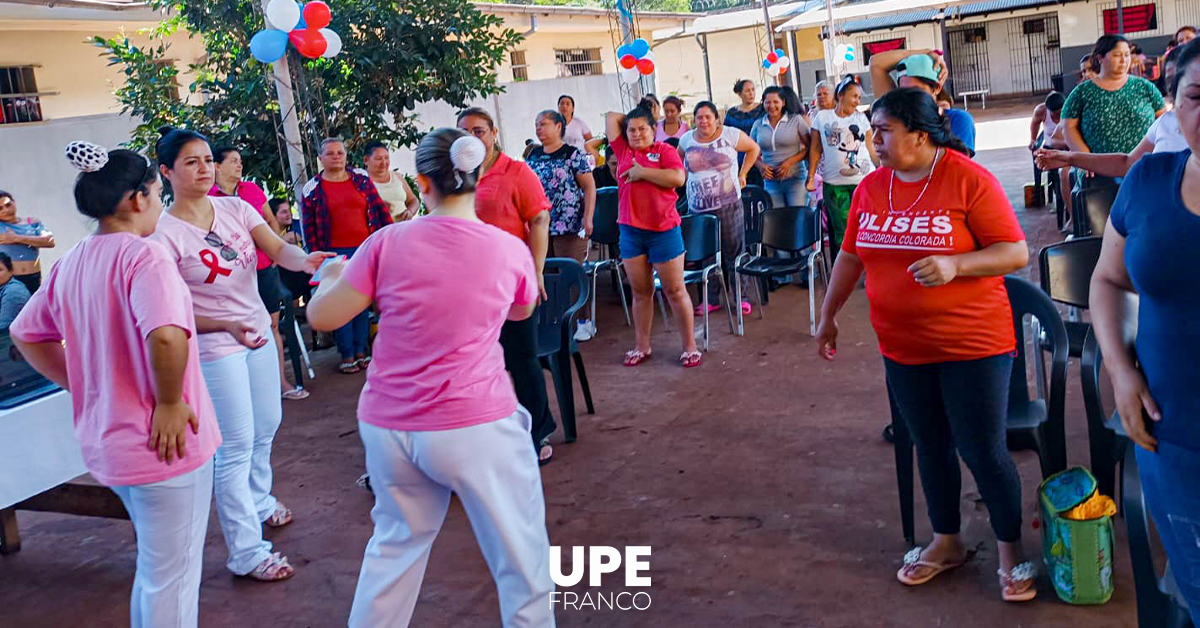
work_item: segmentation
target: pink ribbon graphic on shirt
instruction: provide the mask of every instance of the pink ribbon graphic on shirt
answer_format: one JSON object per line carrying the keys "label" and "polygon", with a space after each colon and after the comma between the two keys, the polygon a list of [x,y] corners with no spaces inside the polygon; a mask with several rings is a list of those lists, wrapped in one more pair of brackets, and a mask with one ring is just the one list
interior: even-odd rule
{"label": "pink ribbon graphic on shirt", "polygon": [[211,270],[205,281],[206,285],[214,282],[218,275],[230,276],[233,269],[226,269],[221,267],[217,257],[211,250],[205,249],[199,252],[200,259],[205,266]]}

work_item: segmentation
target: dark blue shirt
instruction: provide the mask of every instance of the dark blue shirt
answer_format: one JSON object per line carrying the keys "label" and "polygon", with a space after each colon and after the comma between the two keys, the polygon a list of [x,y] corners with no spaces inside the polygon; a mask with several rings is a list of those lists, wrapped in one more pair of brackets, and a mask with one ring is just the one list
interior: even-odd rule
{"label": "dark blue shirt", "polygon": [[950,108],[946,110],[945,114],[949,119],[952,133],[964,142],[969,149],[974,152],[976,148],[976,132],[974,119],[968,111]]}
{"label": "dark blue shirt", "polygon": [[1200,262],[1200,217],[1186,210],[1181,195],[1181,183],[1190,152],[1146,154],[1131,169],[1121,186],[1110,216],[1113,228],[1126,238],[1125,264],[1132,283],[1140,296],[1136,345],[1137,355],[1151,392],[1162,413],[1161,423],[1151,424],[1152,433],[1161,441],[1200,451],[1200,394],[1195,390],[1200,379]]}

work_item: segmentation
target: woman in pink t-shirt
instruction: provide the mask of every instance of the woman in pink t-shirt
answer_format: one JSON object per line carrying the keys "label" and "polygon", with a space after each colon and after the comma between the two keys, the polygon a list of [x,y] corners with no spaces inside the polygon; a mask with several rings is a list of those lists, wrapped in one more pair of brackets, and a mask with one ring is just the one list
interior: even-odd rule
{"label": "woman in pink t-shirt", "polygon": [[555,586],[550,577],[545,508],[537,457],[528,439],[532,416],[518,404],[498,340],[505,321],[529,319],[538,300],[538,280],[530,250],[521,239],[482,221],[475,211],[475,193],[479,167],[487,152],[481,141],[457,129],[443,128],[430,133],[420,143],[415,154],[419,188],[430,215],[385,227],[370,236],[350,261],[329,264],[306,314],[315,330],[334,330],[374,301],[380,309],[379,333],[358,408],[359,427],[376,502],[371,514],[376,528],[365,552],[349,621],[351,628],[409,625],[431,547],[442,524],[453,491],[462,502],[498,588],[503,625],[554,626],[553,612],[547,601]]}
{"label": "woman in pink t-shirt", "polygon": [[73,190],[79,212],[99,222],[96,231],[73,247],[52,269],[9,329],[14,342],[30,365],[71,393],[76,435],[88,472],[120,496],[136,531],[137,561],[131,599],[131,625],[135,628],[196,627],[203,552],[213,481],[213,455],[221,441],[214,410],[200,371],[191,299],[173,261],[162,247],[144,237],[154,231],[162,208],[162,185],[152,165],[143,156],[128,150],[111,150],[78,141],[67,146],[67,157],[82,171]]}
{"label": "woman in pink t-shirt", "polygon": [[306,255],[302,249],[285,243],[264,221],[258,210],[237,197],[208,197],[216,173],[208,140],[193,131],[166,129],[155,149],[160,171],[170,181],[175,203],[161,216],[154,238],[166,247],[191,291],[199,340],[201,368],[215,406],[224,442],[215,458],[214,481],[217,510],[229,553],[227,567],[237,575],[268,581],[284,580],[295,573],[285,557],[271,551],[272,545],[263,538],[261,526],[280,527],[292,522],[293,514],[271,494],[272,478],[270,456],[273,439],[282,417],[281,398],[277,392],[279,365],[270,319],[257,290],[256,248],[287,270],[313,272],[330,253],[316,252]]}
{"label": "woman in pink t-shirt", "polygon": [[[269,204],[267,195],[256,183],[242,179],[243,167],[240,151],[232,147],[225,146],[214,149],[215,183],[209,191],[210,196],[240,198],[256,209],[273,232],[280,233],[280,226]],[[291,298],[281,280],[279,268],[263,250],[259,249],[257,253],[257,278],[259,295],[271,318],[271,329],[275,340],[280,367],[281,397],[290,400],[302,400],[309,397],[309,392],[299,385],[294,386],[288,381],[284,367],[283,346],[279,325],[283,301]]]}
{"label": "woman in pink t-shirt", "polygon": [[627,115],[611,112],[606,115],[606,130],[617,164],[618,196],[619,250],[632,287],[636,346],[624,355],[624,366],[635,366],[651,358],[650,335],[654,318],[655,270],[660,280],[663,291],[672,309],[684,347],[678,362],[685,367],[699,366],[702,358],[693,334],[693,304],[683,281],[684,245],[680,228],[681,219],[676,208],[677,195],[675,189],[686,183],[686,172],[678,151],[668,143],[656,142],[653,113],[639,105]]}

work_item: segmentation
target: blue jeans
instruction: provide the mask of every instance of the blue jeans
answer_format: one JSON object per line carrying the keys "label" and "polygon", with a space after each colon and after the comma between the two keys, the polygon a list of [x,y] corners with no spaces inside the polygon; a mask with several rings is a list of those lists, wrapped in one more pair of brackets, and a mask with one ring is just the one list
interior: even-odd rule
{"label": "blue jeans", "polygon": [[1200,627],[1200,494],[1192,483],[1200,474],[1200,453],[1159,440],[1156,453],[1137,447],[1136,454],[1145,500],[1155,524],[1178,586],[1189,607],[1193,623]]}
{"label": "blue jeans", "polygon": [[1019,541],[1021,528],[1021,487],[1016,467],[1006,447],[1007,404],[1013,357],[1003,354],[984,359],[905,366],[884,357],[888,389],[916,447],[918,468],[934,533],[955,534],[960,532],[961,477],[958,456],[962,458],[974,477],[989,514],[993,529],[1000,542]]}
{"label": "blue jeans", "polygon": [[[336,344],[343,361],[353,360],[357,356],[366,356],[368,347],[370,330],[369,321],[369,310],[364,310],[345,325],[335,330],[334,335]],[[348,258],[353,256],[357,247],[351,248],[330,248],[331,252],[344,255]]]}
{"label": "blue jeans", "polygon": [[807,164],[802,163],[797,168],[796,174],[791,178],[783,180],[764,180],[764,189],[771,198],[773,208],[806,206],[808,191],[806,187],[807,171]]}

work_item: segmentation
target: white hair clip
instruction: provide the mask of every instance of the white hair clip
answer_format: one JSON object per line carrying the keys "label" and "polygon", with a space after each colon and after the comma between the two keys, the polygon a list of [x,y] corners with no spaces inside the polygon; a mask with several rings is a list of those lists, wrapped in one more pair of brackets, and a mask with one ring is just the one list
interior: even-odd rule
{"label": "white hair clip", "polygon": [[95,172],[103,168],[109,160],[108,151],[102,147],[85,141],[73,141],[65,147],[65,157],[78,169],[84,172]]}
{"label": "white hair clip", "polygon": [[486,149],[480,140],[470,135],[465,135],[455,140],[450,147],[449,154],[452,165],[457,172],[474,172],[483,162],[487,153]]}

